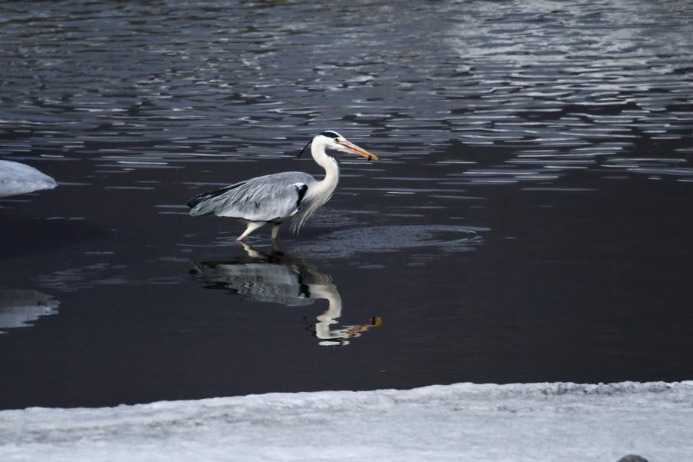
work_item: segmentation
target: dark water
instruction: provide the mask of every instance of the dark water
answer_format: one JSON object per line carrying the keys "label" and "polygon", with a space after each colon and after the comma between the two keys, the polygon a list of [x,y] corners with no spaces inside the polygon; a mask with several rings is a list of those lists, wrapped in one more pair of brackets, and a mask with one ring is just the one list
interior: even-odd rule
{"label": "dark water", "polygon": [[[395,2],[338,1],[322,6],[300,1],[219,2],[3,2],[0,6],[0,158],[31,164],[61,182],[56,190],[0,199],[0,407],[105,405],[277,391],[395,388],[464,381],[487,382],[678,380],[693,378],[693,161],[693,5],[688,1],[527,1]],[[250,240],[247,250],[233,241],[242,228],[232,220],[191,218],[183,204],[194,194],[251,176],[285,170],[320,171],[310,160],[293,158],[314,133],[332,128],[382,157],[374,164],[342,156],[342,181],[333,199],[297,237],[283,229],[280,249],[271,249],[267,230]]]}

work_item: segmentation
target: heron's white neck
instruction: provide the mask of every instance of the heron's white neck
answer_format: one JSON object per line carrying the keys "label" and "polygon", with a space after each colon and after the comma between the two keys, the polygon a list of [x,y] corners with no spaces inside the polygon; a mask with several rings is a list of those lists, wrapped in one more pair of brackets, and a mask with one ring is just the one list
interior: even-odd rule
{"label": "heron's white neck", "polygon": [[327,202],[336,188],[339,180],[339,167],[337,161],[332,157],[326,154],[325,148],[325,144],[317,140],[311,144],[311,153],[314,160],[319,165],[325,170],[325,177],[315,185],[308,193],[313,200],[320,201],[321,205]]}
{"label": "heron's white neck", "polygon": [[307,190],[306,195],[301,204],[301,210],[294,218],[292,224],[292,228],[296,233],[306,221],[316,210],[330,199],[337,186],[339,179],[339,169],[337,161],[326,154],[324,142],[320,141],[320,137],[316,137],[311,146],[311,154],[316,163],[322,167],[325,171],[325,177],[320,181],[318,181]]}

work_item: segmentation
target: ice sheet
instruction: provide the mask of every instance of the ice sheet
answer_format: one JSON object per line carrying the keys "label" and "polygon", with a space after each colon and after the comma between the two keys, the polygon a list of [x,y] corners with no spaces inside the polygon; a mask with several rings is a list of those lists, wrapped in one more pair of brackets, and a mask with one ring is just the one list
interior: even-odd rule
{"label": "ice sheet", "polygon": [[667,383],[627,383],[588,385],[561,383],[493,385],[465,383],[405,390],[348,391],[258,395],[93,409],[33,409],[0,411],[0,461],[104,461],[109,460],[146,461],[345,461],[386,460],[409,461],[616,461],[627,454],[638,454],[653,462],[693,460],[693,382]]}
{"label": "ice sheet", "polygon": [[56,188],[57,184],[55,180],[36,169],[28,165],[12,161],[0,160],[0,197],[3,197],[22,194],[40,190]]}

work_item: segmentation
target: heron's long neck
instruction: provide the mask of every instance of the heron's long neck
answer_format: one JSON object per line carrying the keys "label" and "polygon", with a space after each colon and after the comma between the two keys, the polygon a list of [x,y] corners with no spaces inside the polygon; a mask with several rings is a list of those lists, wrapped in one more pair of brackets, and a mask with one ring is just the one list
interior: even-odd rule
{"label": "heron's long neck", "polygon": [[292,228],[296,233],[305,222],[317,209],[328,201],[336,188],[339,180],[339,168],[336,160],[326,154],[324,145],[315,141],[311,147],[311,154],[314,159],[325,171],[324,179],[309,187],[305,197],[301,204],[301,210],[295,217],[292,224]]}
{"label": "heron's long neck", "polygon": [[311,147],[311,154],[314,159],[325,171],[325,176],[313,189],[311,196],[322,203],[326,202],[329,199],[336,188],[339,180],[339,168],[336,160],[326,154],[324,145],[315,142]]}

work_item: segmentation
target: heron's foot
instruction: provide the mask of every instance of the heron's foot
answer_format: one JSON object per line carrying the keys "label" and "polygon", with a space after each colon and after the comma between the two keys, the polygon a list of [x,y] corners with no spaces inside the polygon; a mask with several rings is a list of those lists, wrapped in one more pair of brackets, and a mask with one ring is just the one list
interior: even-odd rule
{"label": "heron's foot", "polygon": [[251,233],[266,224],[264,223],[266,222],[254,222],[251,221],[247,222],[247,227],[245,231],[235,240],[239,241],[242,241]]}

